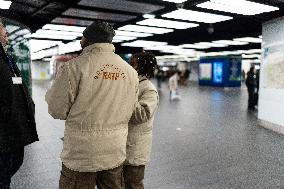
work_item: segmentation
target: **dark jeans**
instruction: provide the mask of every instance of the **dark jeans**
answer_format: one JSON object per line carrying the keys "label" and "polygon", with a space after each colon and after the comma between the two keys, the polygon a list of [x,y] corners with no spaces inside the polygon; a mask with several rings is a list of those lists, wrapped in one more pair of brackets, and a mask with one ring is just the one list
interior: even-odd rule
{"label": "dark jeans", "polygon": [[98,189],[123,189],[123,179],[122,170],[123,166],[122,165],[116,168],[109,170],[102,171],[96,172],[80,172],[71,170],[64,165],[62,165],[62,169],[59,184],[59,189],[95,189],[96,185],[97,185]]}
{"label": "dark jeans", "polygon": [[138,166],[124,165],[123,171],[124,173],[125,189],[144,189],[143,180],[144,179],[145,165]]}
{"label": "dark jeans", "polygon": [[17,149],[9,152],[0,152],[0,189],[9,189],[10,187],[11,179],[14,174],[18,171],[21,166],[23,162],[24,152],[24,147],[21,147]]}

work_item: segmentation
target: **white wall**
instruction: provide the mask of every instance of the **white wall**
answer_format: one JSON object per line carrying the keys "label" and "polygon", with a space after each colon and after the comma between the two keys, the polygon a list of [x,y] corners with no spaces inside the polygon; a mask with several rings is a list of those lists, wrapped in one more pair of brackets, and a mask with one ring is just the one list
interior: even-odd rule
{"label": "white wall", "polygon": [[42,61],[32,61],[32,67],[31,65],[32,71],[32,79],[37,80],[49,80],[51,78],[50,73],[50,62]]}
{"label": "white wall", "polygon": [[281,55],[284,53],[284,17],[276,19],[263,24],[263,31],[262,58],[260,78],[260,83],[259,106],[259,113],[258,115],[259,119],[276,125],[279,127],[280,125],[282,132],[284,129],[284,56]]}

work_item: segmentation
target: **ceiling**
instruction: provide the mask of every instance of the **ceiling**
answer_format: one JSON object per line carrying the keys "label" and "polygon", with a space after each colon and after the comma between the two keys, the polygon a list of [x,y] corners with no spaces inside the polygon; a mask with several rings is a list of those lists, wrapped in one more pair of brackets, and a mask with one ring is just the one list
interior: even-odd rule
{"label": "ceiling", "polygon": [[[234,14],[221,11],[216,11],[197,7],[196,5],[205,2],[209,0],[188,0],[182,4],[178,4],[159,0],[12,0],[12,4],[9,10],[0,10],[0,16],[11,18],[21,22],[27,26],[34,32],[41,28],[47,23],[80,26],[88,26],[95,19],[108,21],[114,25],[115,29],[130,24],[134,24],[145,19],[142,15],[149,14],[154,14],[156,18],[162,18],[162,15],[181,8],[195,11],[199,11],[233,17],[233,19],[212,24],[202,23],[197,27],[186,29],[176,29],[172,32],[164,34],[158,34],[148,37],[144,37],[143,40],[157,41],[166,42],[170,45],[174,45],[191,44],[199,42],[208,42],[227,39],[231,40],[235,38],[248,37],[257,37],[261,35],[262,23],[277,17],[284,16],[284,0],[249,0],[251,1],[273,6],[279,7],[280,10],[251,16],[246,16],[238,14]],[[205,49],[201,51],[212,52],[237,50],[258,49],[261,47],[261,43],[249,43],[246,45],[236,45],[224,47],[216,47]],[[130,53],[140,51],[142,48],[132,48],[125,46],[121,46],[121,43],[117,43],[116,48],[118,53]],[[169,54],[156,51],[154,51],[158,54]],[[166,18],[169,20],[182,21],[180,20]],[[193,24],[198,22],[189,22]]]}

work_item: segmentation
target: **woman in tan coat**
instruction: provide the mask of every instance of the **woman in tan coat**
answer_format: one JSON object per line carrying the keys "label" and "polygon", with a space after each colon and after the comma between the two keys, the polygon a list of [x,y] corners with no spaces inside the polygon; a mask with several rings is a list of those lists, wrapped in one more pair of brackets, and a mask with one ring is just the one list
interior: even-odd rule
{"label": "woman in tan coat", "polygon": [[126,157],[126,161],[124,167],[124,171],[125,189],[144,189],[143,182],[145,168],[145,165],[149,162],[152,143],[152,132],[154,117],[154,115],[157,109],[159,99],[157,90],[154,86],[149,79],[154,76],[154,71],[157,66],[156,58],[152,53],[142,52],[132,56],[130,63],[133,67],[138,72],[139,78],[139,88],[138,103],[133,114],[129,123],[129,129],[127,141]]}

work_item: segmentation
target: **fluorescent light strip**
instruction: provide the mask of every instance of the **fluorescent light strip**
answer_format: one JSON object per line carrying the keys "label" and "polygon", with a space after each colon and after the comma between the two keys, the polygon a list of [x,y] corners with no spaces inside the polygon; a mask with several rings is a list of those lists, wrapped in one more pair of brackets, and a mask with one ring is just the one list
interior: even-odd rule
{"label": "fluorescent light strip", "polygon": [[167,43],[165,42],[149,41],[142,40],[138,40],[133,42],[128,43],[124,43],[120,45],[122,46],[137,47],[149,47],[163,45],[167,45]]}
{"label": "fluorescent light strip", "polygon": [[80,41],[77,40],[77,41],[70,42],[66,44],[63,44],[59,45],[59,49],[58,50],[59,54],[64,54],[73,52],[80,51],[82,48],[80,44]]}
{"label": "fluorescent light strip", "polygon": [[182,3],[188,0],[162,0],[164,1],[176,3]]}
{"label": "fluorescent light strip", "polygon": [[151,14],[144,14],[143,17],[148,19],[152,19],[155,18],[155,15]]}
{"label": "fluorescent light strip", "polygon": [[122,40],[115,40],[115,39],[111,41],[114,43],[120,43],[124,41]]}
{"label": "fluorescent light strip", "polygon": [[258,38],[250,37],[246,37],[242,38],[236,38],[232,40],[244,42],[257,43],[262,43],[262,39]]}
{"label": "fluorescent light strip", "polygon": [[161,27],[169,28],[180,29],[186,29],[196,27],[200,25],[198,24],[183,22],[174,21],[161,19],[148,19],[138,22],[137,23],[137,24],[142,25],[152,26]]}
{"label": "fluorescent light strip", "polygon": [[160,50],[158,51],[165,50],[178,50],[183,49],[179,46],[167,45],[158,45],[156,46],[151,46],[144,48],[147,50]]}
{"label": "fluorescent light strip", "polygon": [[220,40],[216,41],[211,41],[214,43],[222,44],[233,45],[247,45],[248,43],[249,42],[244,42],[229,40]]}
{"label": "fluorescent light strip", "polygon": [[162,17],[177,19],[192,21],[200,22],[205,23],[215,23],[228,20],[233,19],[233,17],[226,16],[214,14],[202,12],[195,11],[183,9],[179,9],[172,12],[162,15]]}
{"label": "fluorescent light strip", "polygon": [[246,49],[245,54],[251,54],[260,53],[263,51],[260,49],[249,49],[251,50],[247,50]]}
{"label": "fluorescent light strip", "polygon": [[55,30],[62,31],[78,32],[82,33],[85,29],[86,27],[73,26],[63,25],[47,24],[44,27],[43,25],[43,29]]}
{"label": "fluorescent light strip", "polygon": [[36,31],[36,34],[44,34],[53,35],[57,35],[72,36],[81,37],[82,35],[82,33],[74,32],[63,31],[49,30],[40,29]]}
{"label": "fluorescent light strip", "polygon": [[269,12],[279,10],[279,8],[277,7],[266,5],[258,3],[245,0],[211,0],[197,5],[197,7],[208,9],[221,11],[239,14],[246,15],[254,15],[266,12]]}
{"label": "fluorescent light strip", "polygon": [[43,49],[49,48],[56,45],[62,44],[62,42],[61,41],[57,41],[43,40],[32,40],[34,39],[30,40],[31,50],[31,52],[34,52],[39,51]]}
{"label": "fluorescent light strip", "polygon": [[153,36],[153,34],[145,33],[135,32],[125,31],[117,30],[115,31],[116,35],[122,36],[137,37],[148,37]]}
{"label": "fluorescent light strip", "polygon": [[50,39],[54,39],[69,40],[73,40],[77,38],[77,36],[69,36],[57,35],[45,34],[41,34],[35,33],[30,36],[33,38],[41,38]]}
{"label": "fluorescent light strip", "polygon": [[136,32],[151,33],[156,34],[160,34],[169,33],[174,31],[173,29],[169,29],[153,27],[144,26],[136,25],[128,25],[118,28],[118,30],[132,31]]}
{"label": "fluorescent light strip", "polygon": [[[230,51],[214,52],[203,53],[200,55],[205,56],[218,56],[235,55],[242,55],[243,59],[244,57],[247,58],[259,58],[262,56],[258,54],[254,54],[256,53],[260,53],[258,52],[262,50],[260,49],[251,49],[249,50],[242,50]],[[246,55],[243,55],[244,54]]]}
{"label": "fluorescent light strip", "polygon": [[243,53],[242,58],[256,58],[260,59],[261,57],[261,55],[259,54],[254,54],[246,55],[248,54],[244,54]]}
{"label": "fluorescent light strip", "polygon": [[12,3],[11,1],[0,0],[0,9],[9,9]]}
{"label": "fluorescent light strip", "polygon": [[193,45],[198,45],[212,47],[226,47],[229,45],[225,44],[221,44],[208,42],[198,42],[200,43],[196,43]]}
{"label": "fluorescent light strip", "polygon": [[116,40],[135,40],[136,38],[137,37],[124,36],[120,36],[116,35],[116,37],[115,35],[113,39]]}
{"label": "fluorescent light strip", "polygon": [[184,44],[179,46],[183,48],[198,49],[207,49],[211,47],[209,46],[200,45],[194,44]]}

